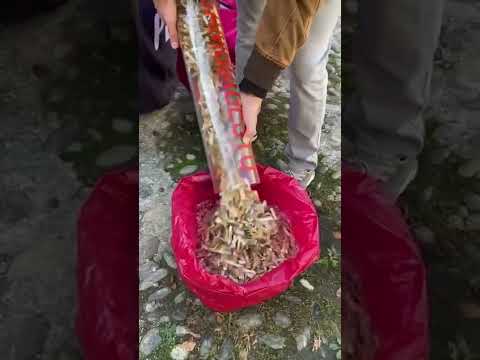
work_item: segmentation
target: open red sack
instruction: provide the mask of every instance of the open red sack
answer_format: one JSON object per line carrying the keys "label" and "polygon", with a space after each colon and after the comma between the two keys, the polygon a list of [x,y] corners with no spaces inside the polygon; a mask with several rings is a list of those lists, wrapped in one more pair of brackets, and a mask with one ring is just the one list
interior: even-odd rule
{"label": "open red sack", "polygon": [[[235,65],[235,48],[237,33],[237,27],[236,23],[237,17],[236,0],[219,0],[219,14],[221,23],[225,36],[231,61]],[[177,73],[179,81],[190,91],[190,87],[181,49],[178,49],[177,56]]]}
{"label": "open red sack", "polygon": [[[424,360],[428,358],[429,351],[428,332],[428,308],[426,286],[426,274],[419,250],[400,211],[389,197],[383,193],[376,181],[350,169],[343,167],[342,172],[342,346],[345,350],[353,341],[361,352],[356,354],[355,360]],[[351,339],[357,325],[364,333],[360,345],[358,339]],[[341,356],[347,360],[352,357]]]}
{"label": "open red sack", "polygon": [[86,360],[138,360],[138,180],[138,169],[134,169],[112,171],[101,178],[81,210],[78,222],[77,255],[77,304],[76,331]]}
{"label": "open red sack", "polygon": [[178,267],[178,271],[187,287],[201,300],[203,304],[215,311],[228,312],[259,304],[278,295],[288,289],[296,277],[304,271],[318,259],[320,252],[318,219],[316,210],[307,193],[296,180],[281,172],[270,167],[264,167],[257,165],[261,183],[253,187],[258,191],[261,200],[265,200],[269,205],[277,206],[290,222],[298,250],[297,255],[283,263],[275,269],[256,280],[243,284],[238,284],[224,277],[207,273],[199,263],[196,256],[197,247],[199,242],[197,219],[197,207],[200,202],[216,199],[211,179],[208,173],[199,173],[183,178],[178,184],[172,196],[172,248]]}

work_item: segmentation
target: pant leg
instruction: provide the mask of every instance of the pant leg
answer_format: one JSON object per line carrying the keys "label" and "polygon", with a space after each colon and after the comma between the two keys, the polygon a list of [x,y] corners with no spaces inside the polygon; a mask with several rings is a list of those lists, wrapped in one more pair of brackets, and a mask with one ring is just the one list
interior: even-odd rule
{"label": "pant leg", "polygon": [[395,0],[365,0],[359,2],[359,27],[354,43],[357,94],[347,106],[342,118],[342,133],[348,137],[356,147],[356,151],[371,162],[384,163],[378,167],[390,166],[397,167],[410,162],[415,169],[416,158],[423,146],[424,127],[421,114],[428,101],[430,81],[433,65],[433,58],[441,26],[443,1],[429,0],[424,1],[410,0],[399,1]]}
{"label": "pant leg", "polygon": [[320,149],[320,137],[325,114],[328,80],[328,73],[326,68],[332,35],[341,13],[341,0],[327,0],[319,10],[312,24],[309,36],[304,46],[298,51],[292,64],[289,69],[291,77],[290,84],[291,90],[290,105],[288,125],[288,133],[289,141],[286,151],[292,170],[312,170],[316,168],[318,160],[318,153]]}
{"label": "pant leg", "polygon": [[237,35],[235,55],[236,59],[236,77],[237,83],[240,83],[243,78],[244,69],[255,44],[257,27],[265,7],[267,0],[237,0]]}

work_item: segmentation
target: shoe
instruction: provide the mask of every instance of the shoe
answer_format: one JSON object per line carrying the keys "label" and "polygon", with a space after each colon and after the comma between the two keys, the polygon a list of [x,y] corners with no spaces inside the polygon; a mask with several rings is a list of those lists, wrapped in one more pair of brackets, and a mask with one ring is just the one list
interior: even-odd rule
{"label": "shoe", "polygon": [[309,170],[295,171],[291,169],[289,169],[285,172],[289,175],[293,177],[299,182],[302,187],[306,189],[311,183],[314,180],[315,176],[315,170]]}
{"label": "shoe", "polygon": [[416,158],[396,157],[379,156],[375,157],[366,153],[360,153],[357,149],[353,142],[342,136],[342,161],[363,173],[377,180],[382,184],[382,188],[396,201],[414,179],[417,173],[418,167],[418,162]]}

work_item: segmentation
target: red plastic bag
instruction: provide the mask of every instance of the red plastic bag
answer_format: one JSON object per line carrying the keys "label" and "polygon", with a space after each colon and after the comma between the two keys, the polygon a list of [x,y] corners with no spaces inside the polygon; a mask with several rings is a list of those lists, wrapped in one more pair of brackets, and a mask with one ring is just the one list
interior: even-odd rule
{"label": "red plastic bag", "polygon": [[112,171],[101,178],[81,210],[78,223],[77,268],[77,304],[76,330],[86,360],[138,360],[138,354],[138,169]]}
{"label": "red plastic bag", "polygon": [[307,193],[293,178],[273,168],[258,166],[261,183],[252,188],[258,191],[260,198],[270,205],[278,207],[290,222],[297,246],[298,252],[295,257],[284,262],[280,266],[256,280],[245,284],[238,284],[224,277],[207,273],[201,266],[196,257],[196,252],[199,239],[197,231],[197,207],[199,203],[216,198],[210,176],[206,173],[199,173],[183,178],[176,187],[172,197],[172,248],[178,267],[178,271],[187,287],[201,300],[203,304],[216,311],[223,312],[228,312],[259,304],[278,295],[288,289],[294,279],[316,261],[319,257],[320,252],[318,219],[316,210]]}
{"label": "red plastic bag", "polygon": [[[237,24],[236,26],[237,15],[236,0],[221,0],[219,3],[219,13],[222,26],[228,46],[228,50],[232,63],[235,64],[235,49],[237,33]],[[177,53],[177,73],[179,81],[190,91],[190,87],[183,57],[181,50],[179,49]]]}
{"label": "red plastic bag", "polygon": [[[374,180],[347,168],[342,168],[342,346],[345,352],[352,342],[360,351],[353,357],[341,356],[345,359],[368,360],[424,360],[428,358],[429,349],[428,334],[428,312],[425,269],[420,254],[400,211],[382,191]],[[358,333],[353,339],[355,327],[364,332],[362,341],[358,342]]]}

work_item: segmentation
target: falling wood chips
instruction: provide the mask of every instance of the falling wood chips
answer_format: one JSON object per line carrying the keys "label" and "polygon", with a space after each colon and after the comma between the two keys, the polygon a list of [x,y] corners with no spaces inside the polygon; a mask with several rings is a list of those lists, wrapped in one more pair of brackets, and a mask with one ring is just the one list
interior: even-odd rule
{"label": "falling wood chips", "polygon": [[295,247],[294,240],[286,220],[277,213],[273,208],[268,206],[265,201],[261,202],[256,191],[251,190],[248,185],[240,185],[222,193],[218,208],[214,209],[211,204],[200,204],[198,215],[200,242],[198,257],[201,263],[209,272],[225,276],[238,283],[244,283],[255,279],[272,270],[295,253]]}

